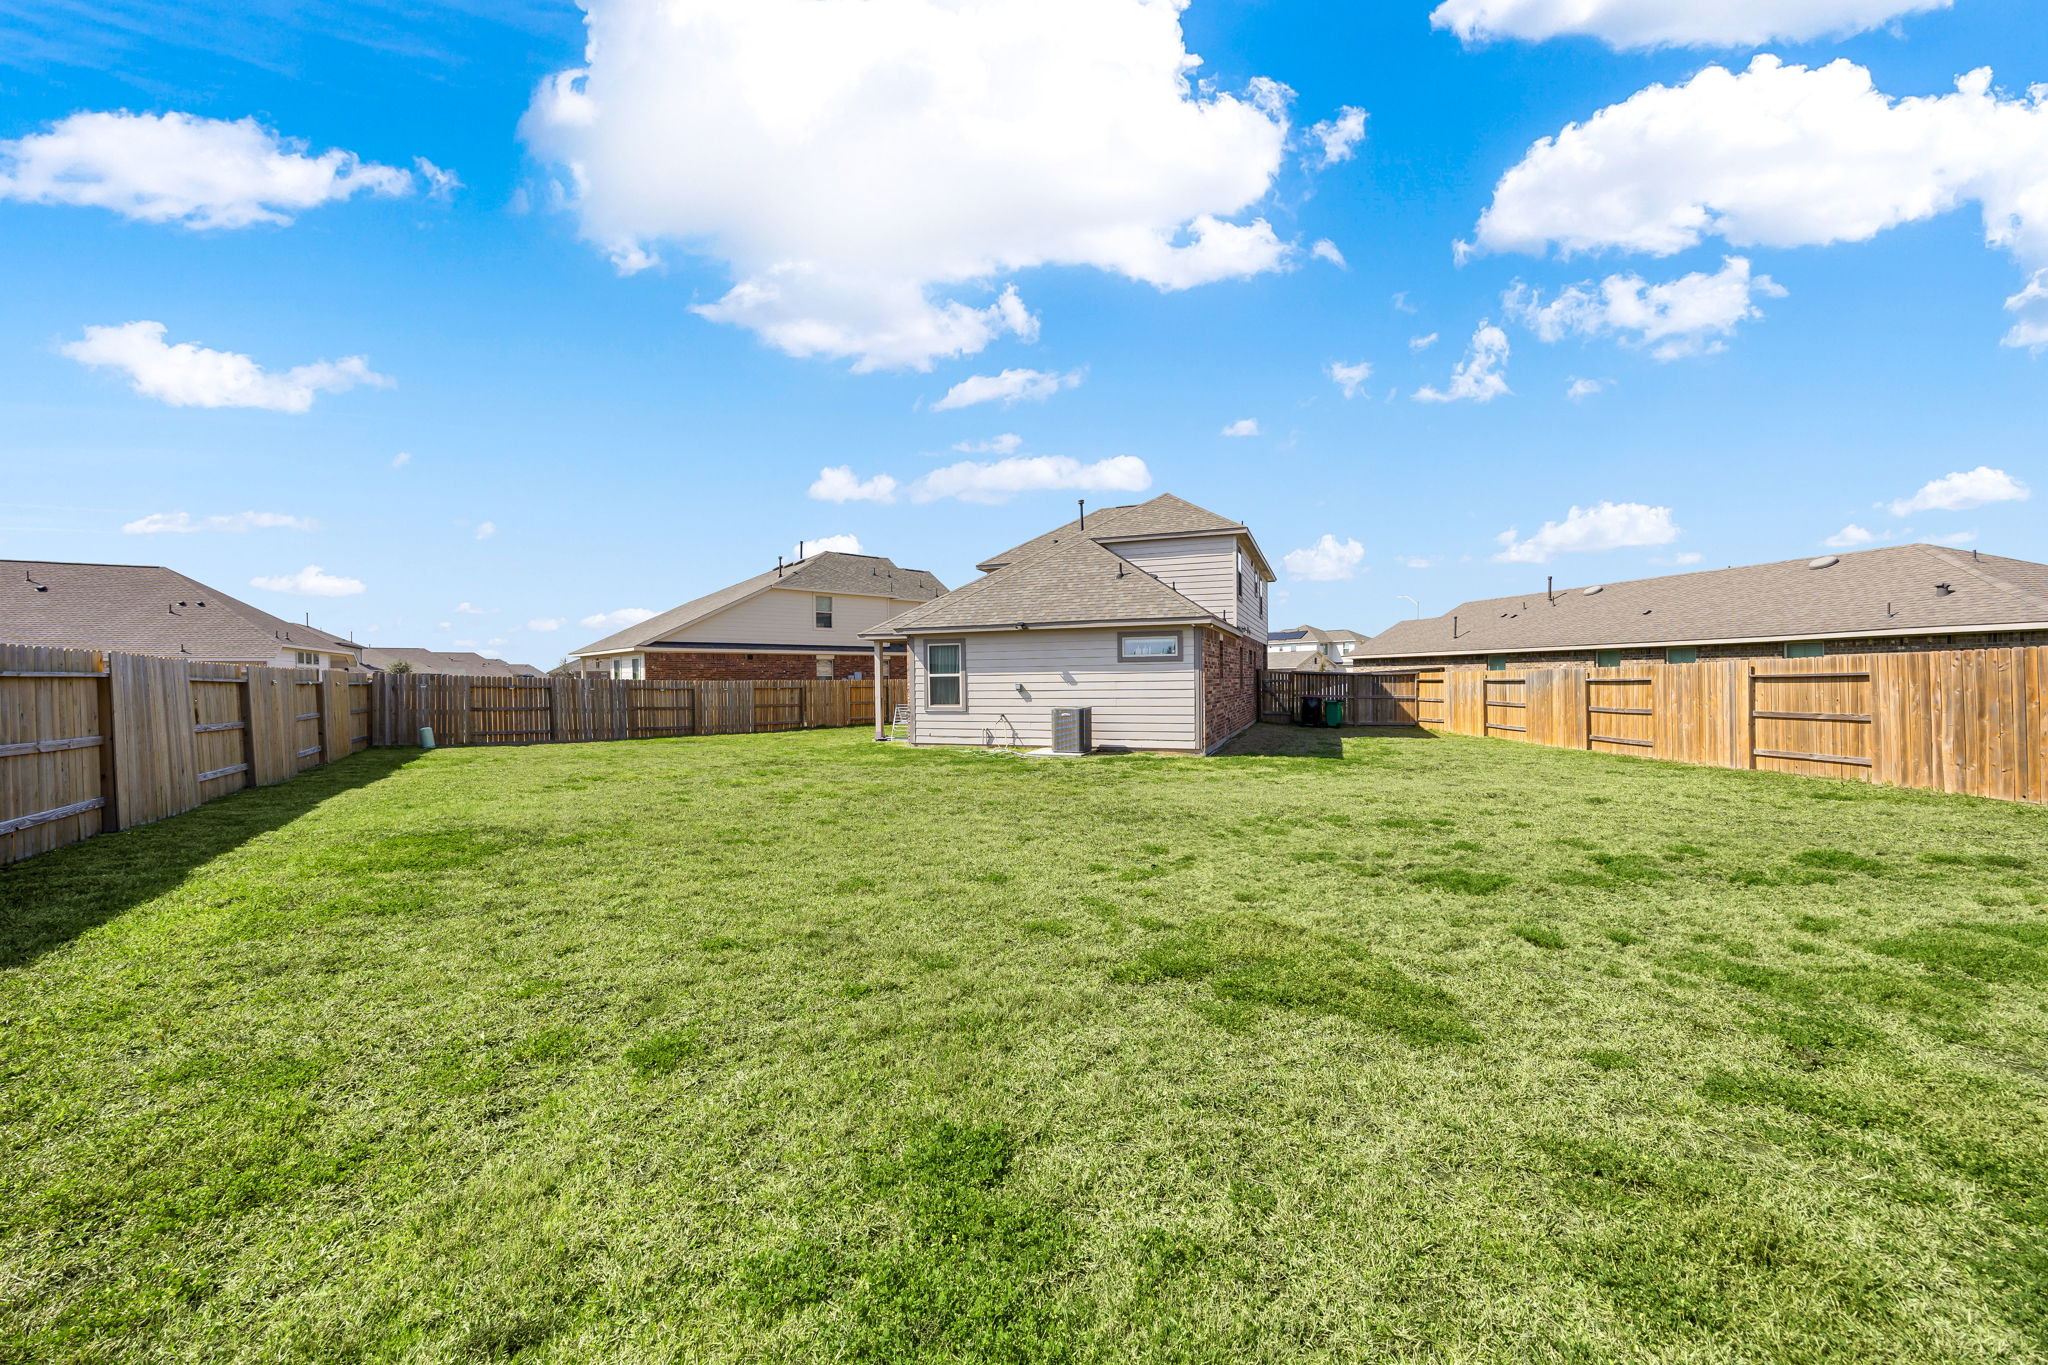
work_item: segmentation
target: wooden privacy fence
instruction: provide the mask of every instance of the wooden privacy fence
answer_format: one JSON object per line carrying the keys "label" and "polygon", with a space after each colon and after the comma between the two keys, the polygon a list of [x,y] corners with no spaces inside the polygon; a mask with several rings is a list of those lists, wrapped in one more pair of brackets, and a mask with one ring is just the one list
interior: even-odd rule
{"label": "wooden privacy fence", "polygon": [[[429,724],[441,745],[519,744],[735,733],[871,724],[876,714],[873,680],[652,682],[586,678],[482,678],[283,669],[0,644],[0,864],[108,831],[149,823],[246,787],[276,783],[370,745],[411,745]],[[890,681],[885,705],[907,701],[904,681]]]}
{"label": "wooden privacy fence", "polygon": [[[416,743],[422,727],[432,727],[436,745],[524,744],[747,733],[873,724],[875,684],[872,680],[762,681],[633,681],[591,676],[498,678],[419,674],[375,675],[372,703],[374,744],[403,746]],[[887,705],[907,702],[906,683],[899,679],[887,682]]]}
{"label": "wooden privacy fence", "polygon": [[1569,666],[1498,672],[1476,669],[1422,669],[1312,674],[1270,671],[1262,674],[1261,713],[1268,719],[1293,718],[1300,697],[1343,697],[1347,725],[1415,726],[1455,733],[1717,766],[1847,778],[2011,800],[2048,802],[2048,647],[1627,665],[1607,669]]}
{"label": "wooden privacy fence", "polygon": [[10,861],[101,832],[148,823],[244,787],[281,782],[312,766],[338,759],[369,744],[370,677],[307,669],[280,669],[0,644],[0,862]]}

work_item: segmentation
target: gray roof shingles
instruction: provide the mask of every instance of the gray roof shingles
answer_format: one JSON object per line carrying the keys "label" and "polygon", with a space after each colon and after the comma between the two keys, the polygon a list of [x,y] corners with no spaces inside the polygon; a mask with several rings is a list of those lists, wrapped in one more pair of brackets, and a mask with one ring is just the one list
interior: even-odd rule
{"label": "gray roof shingles", "polygon": [[364,647],[362,654],[364,665],[388,672],[394,663],[404,661],[413,673],[486,677],[544,677],[546,672],[530,665],[516,664],[472,652],[437,651],[419,647],[373,647]]}
{"label": "gray roof shingles", "polygon": [[958,630],[1116,623],[1215,621],[1214,614],[1099,542],[1146,537],[1244,531],[1243,527],[1171,495],[1162,495],[1146,503],[1089,513],[1085,530],[1077,520],[984,563],[985,576],[863,633],[873,639]]}
{"label": "gray roof shingles", "polygon": [[2048,622],[2048,565],[1917,544],[1846,553],[1820,569],[1808,558],[1606,584],[1593,593],[1574,588],[1467,602],[1440,617],[1400,622],[1359,647],[1359,657],[1382,658],[1747,640],[1765,641],[1860,634],[1944,633]]}
{"label": "gray roof shingles", "polygon": [[902,568],[885,557],[829,551],[762,573],[683,604],[571,652],[581,655],[626,650],[653,644],[699,620],[771,587],[826,594],[883,596],[902,601],[927,601],[945,593],[944,585],[928,571]]}
{"label": "gray roof shingles", "polygon": [[157,656],[244,662],[265,662],[286,651],[356,652],[356,645],[339,635],[272,615],[168,568],[155,566],[0,560],[0,642],[84,648]]}

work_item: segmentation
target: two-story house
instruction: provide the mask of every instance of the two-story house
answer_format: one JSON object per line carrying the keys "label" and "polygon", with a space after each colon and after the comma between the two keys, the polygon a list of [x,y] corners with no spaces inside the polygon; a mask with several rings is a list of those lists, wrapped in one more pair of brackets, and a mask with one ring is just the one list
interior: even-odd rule
{"label": "two-story house", "polygon": [[[708,679],[754,680],[873,677],[877,667],[861,632],[945,592],[943,584],[927,571],[901,568],[880,556],[826,552],[785,564],[679,606],[574,651],[578,671],[621,678],[671,680]],[[885,664],[891,677],[905,676],[901,647]]]}
{"label": "two-story house", "polygon": [[1297,671],[1323,671],[1342,670],[1356,651],[1370,637],[1345,629],[1325,629],[1305,625],[1268,633],[1268,667],[1276,670]]}
{"label": "two-story house", "polygon": [[1097,748],[1208,753],[1255,722],[1265,650],[1269,565],[1245,525],[1164,494],[1146,503],[1097,510],[980,564],[985,576],[864,633],[877,647],[908,645],[911,668],[911,743],[1038,748],[1050,744],[1054,708],[1088,707]]}

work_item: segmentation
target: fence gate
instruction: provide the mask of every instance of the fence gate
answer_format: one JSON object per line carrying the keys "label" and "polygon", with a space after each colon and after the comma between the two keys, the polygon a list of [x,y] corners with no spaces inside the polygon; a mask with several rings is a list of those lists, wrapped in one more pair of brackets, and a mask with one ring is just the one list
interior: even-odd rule
{"label": "fence gate", "polygon": [[755,731],[779,731],[801,728],[805,722],[805,688],[802,683],[756,682],[754,686],[754,706],[753,727]]}
{"label": "fence gate", "polygon": [[[1651,677],[1622,677],[1588,676],[1586,680],[1586,747],[1597,752],[1614,752],[1655,748],[1654,682]],[[1621,746],[1619,750],[1607,746]]]}
{"label": "fence gate", "polygon": [[1484,696],[1483,725],[1486,732],[1498,731],[1526,735],[1528,709],[1526,693],[1526,679],[1519,675],[1489,676],[1484,679]]}
{"label": "fence gate", "polygon": [[671,737],[696,733],[696,693],[692,688],[645,684],[632,686],[625,696],[628,738]]}
{"label": "fence gate", "polygon": [[1873,767],[1871,677],[1868,671],[1754,673],[1750,682],[1750,749],[1752,766],[1767,770],[1836,777],[1868,778]]}
{"label": "fence gate", "polygon": [[875,718],[875,683],[871,681],[854,681],[850,687],[849,724],[853,725],[872,724]]}

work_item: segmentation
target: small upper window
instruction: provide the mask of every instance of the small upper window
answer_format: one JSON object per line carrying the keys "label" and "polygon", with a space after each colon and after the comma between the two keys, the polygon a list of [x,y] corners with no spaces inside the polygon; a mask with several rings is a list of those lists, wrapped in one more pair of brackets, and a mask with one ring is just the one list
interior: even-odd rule
{"label": "small upper window", "polygon": [[1825,647],[1822,641],[1795,641],[1784,644],[1784,658],[1815,658],[1825,656]]}
{"label": "small upper window", "polygon": [[832,655],[818,655],[815,662],[815,675],[817,679],[828,680],[834,678],[835,659]]}
{"label": "small upper window", "polygon": [[1506,659],[1504,655],[1492,655],[1487,657],[1486,666],[1489,671],[1506,671]]}
{"label": "small upper window", "polygon": [[1621,652],[1617,650],[1596,650],[1595,667],[1610,668],[1619,667],[1621,663]]}
{"label": "small upper window", "polygon": [[1665,655],[1666,663],[1687,664],[1697,662],[1698,652],[1696,647],[1680,647],[1675,646],[1666,648]]}
{"label": "small upper window", "polygon": [[814,598],[815,626],[821,629],[830,629],[833,625],[833,597],[820,595]]}
{"label": "small upper window", "polygon": [[296,651],[296,661],[299,665],[318,667],[324,663],[322,656],[316,653],[304,651]]}
{"label": "small upper window", "polygon": [[1181,635],[1176,632],[1152,634],[1124,634],[1119,637],[1119,661],[1145,661],[1174,660],[1181,657]]}

